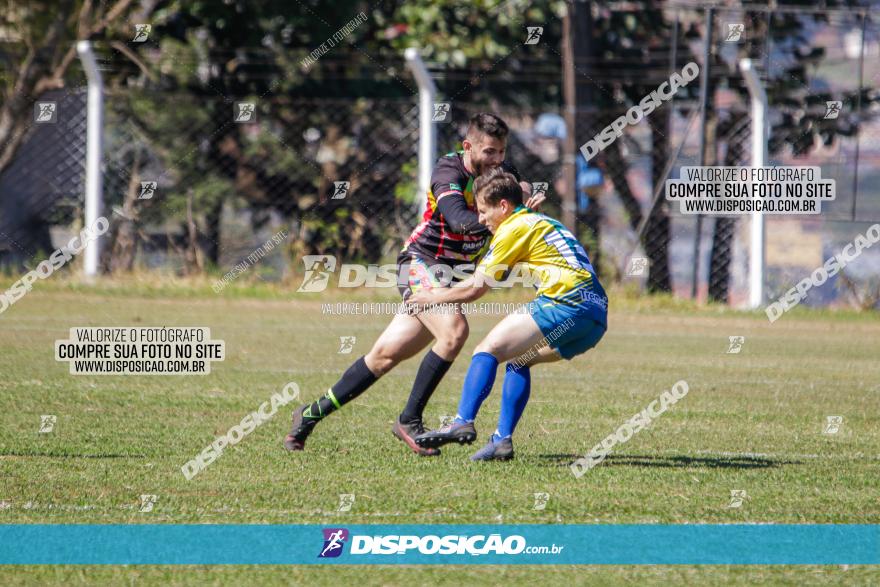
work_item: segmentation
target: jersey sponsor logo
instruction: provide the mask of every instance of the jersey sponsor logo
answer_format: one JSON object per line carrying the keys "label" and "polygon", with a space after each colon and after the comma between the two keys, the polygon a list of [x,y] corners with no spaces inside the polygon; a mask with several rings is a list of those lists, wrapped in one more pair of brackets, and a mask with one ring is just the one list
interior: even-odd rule
{"label": "jersey sponsor logo", "polygon": [[580,292],[580,297],[582,302],[596,305],[606,310],[608,306],[608,298],[605,296],[601,296],[587,289],[582,289]]}

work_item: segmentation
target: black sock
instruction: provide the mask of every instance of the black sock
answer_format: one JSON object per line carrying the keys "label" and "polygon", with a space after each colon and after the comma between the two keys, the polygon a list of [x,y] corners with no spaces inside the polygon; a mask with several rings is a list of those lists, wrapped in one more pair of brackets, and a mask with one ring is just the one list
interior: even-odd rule
{"label": "black sock", "polygon": [[452,363],[443,359],[430,349],[421,363],[407,403],[399,418],[399,422],[403,424],[422,419],[424,409],[430,398]]}
{"label": "black sock", "polygon": [[363,355],[348,368],[337,383],[322,397],[305,408],[302,413],[306,418],[321,419],[340,408],[357,397],[375,382],[378,378],[367,368]]}

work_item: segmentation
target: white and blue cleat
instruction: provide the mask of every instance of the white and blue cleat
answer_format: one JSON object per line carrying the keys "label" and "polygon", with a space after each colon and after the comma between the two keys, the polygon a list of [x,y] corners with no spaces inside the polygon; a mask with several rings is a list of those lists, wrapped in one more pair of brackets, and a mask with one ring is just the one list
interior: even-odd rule
{"label": "white and blue cleat", "polygon": [[505,461],[514,458],[514,451],[511,438],[507,437],[499,440],[495,440],[494,434],[485,446],[479,450],[470,457],[470,461],[485,461],[498,460]]}

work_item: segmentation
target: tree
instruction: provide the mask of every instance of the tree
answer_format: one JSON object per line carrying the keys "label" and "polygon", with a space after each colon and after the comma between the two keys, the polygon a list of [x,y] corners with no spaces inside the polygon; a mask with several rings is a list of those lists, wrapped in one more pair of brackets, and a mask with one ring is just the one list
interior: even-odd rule
{"label": "tree", "polygon": [[[813,46],[812,32],[817,24],[829,23],[829,13],[824,10],[810,11],[811,4],[804,4],[805,12],[753,12],[746,15],[746,42],[739,45],[734,60],[727,59],[719,52],[713,53],[713,72],[719,73],[718,85],[738,92],[743,103],[748,104],[749,96],[736,65],[741,57],[751,57],[759,66],[764,64],[763,55],[773,54],[773,69],[763,68],[762,76],[770,107],[779,112],[778,120],[771,126],[768,150],[769,155],[779,155],[788,150],[796,157],[806,156],[821,145],[829,146],[840,136],[850,137],[858,133],[859,125],[876,115],[871,108],[880,98],[864,87],[835,96],[828,91],[816,91],[820,66],[825,56],[825,48]],[[713,300],[727,302],[735,218],[719,217],[715,222],[709,274],[709,297]],[[717,126],[717,140],[709,144],[714,153],[725,151],[724,165],[745,165],[742,133],[747,117],[746,112],[735,112]],[[831,100],[842,100],[847,106],[837,119],[824,119],[825,103]],[[835,9],[863,7],[863,3],[853,0],[830,0],[824,8]],[[861,27],[861,20],[853,11],[850,26]],[[855,111],[856,103],[861,103],[861,113]]]}
{"label": "tree", "polygon": [[43,92],[64,87],[66,78],[70,75],[70,66],[76,57],[75,41],[94,37],[121,25],[132,10],[132,0],[119,0],[109,6],[89,0],[37,0],[23,4],[9,3],[0,16],[0,27],[19,41],[18,51],[12,50],[0,54],[4,69],[10,74],[0,77],[0,163],[1,172],[13,158],[33,121],[32,116],[34,102]]}
{"label": "tree", "polygon": [[[579,111],[577,127],[578,144],[583,144],[641,100],[670,76],[670,49],[672,42],[678,45],[677,63],[682,64],[693,60],[684,29],[679,30],[678,39],[673,39],[673,29],[662,7],[656,2],[634,2],[625,7],[610,8],[605,3],[577,4],[581,19],[590,18],[590,25],[585,32],[590,37],[579,53],[578,68],[589,79],[577,90],[586,94],[589,105]],[[668,245],[671,235],[666,203],[661,199],[647,211],[648,217],[640,242],[650,261],[647,285],[649,291],[671,292],[671,284],[668,266]],[[628,181],[629,164],[623,152],[627,139],[625,135],[608,147],[599,160],[612,183],[627,213],[629,224],[634,231],[640,227],[645,214]],[[651,112],[645,123],[651,127],[651,168],[652,186],[655,190],[671,150],[668,131],[671,108],[666,104]],[[676,100],[695,95],[697,88],[695,83],[679,90]]]}

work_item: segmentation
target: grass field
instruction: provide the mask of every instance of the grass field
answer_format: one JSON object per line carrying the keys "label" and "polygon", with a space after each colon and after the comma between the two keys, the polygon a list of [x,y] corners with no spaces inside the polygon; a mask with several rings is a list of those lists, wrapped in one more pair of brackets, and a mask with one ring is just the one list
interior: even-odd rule
{"label": "grass field", "polygon": [[[405,401],[419,360],[403,363],[352,404],[319,426],[302,454],[287,454],[279,444],[288,427],[288,410],[281,411],[189,482],[179,467],[292,380],[309,400],[323,392],[352,360],[366,352],[387,321],[385,316],[321,316],[321,302],[348,300],[335,294],[318,298],[275,290],[230,290],[217,297],[206,287],[152,288],[110,284],[94,290],[63,284],[41,283],[0,318],[0,523],[880,523],[880,319],[874,314],[792,312],[770,326],[764,316],[671,301],[613,300],[609,332],[598,348],[570,363],[541,366],[533,375],[532,399],[515,438],[515,462],[477,465],[466,461],[473,447],[448,447],[440,459],[417,458],[390,434],[390,425]],[[671,583],[796,584],[880,584],[877,567],[588,567],[407,567],[294,568],[290,567],[7,567],[0,570],[0,584],[342,584],[356,580],[362,584],[521,584],[540,579],[575,584]],[[75,326],[205,326],[226,343],[227,358],[207,376],[73,376],[54,357],[54,343]],[[577,480],[567,466],[680,379],[687,380],[691,393],[596,468]],[[470,351],[500,316],[471,316],[471,339],[428,406],[429,424],[437,426],[441,415],[454,414]],[[500,377],[477,422],[481,442],[494,428],[499,409]],[[845,417],[838,434],[822,434],[827,416]],[[740,354],[727,354],[728,335],[746,336]],[[53,432],[39,434],[41,414],[58,415]],[[357,337],[353,354],[338,354],[340,336]],[[142,493],[158,496],[152,512],[138,511]],[[340,494],[356,495],[350,512],[337,512]],[[741,507],[729,507],[732,489],[747,491]],[[534,510],[535,492],[550,494],[545,510]]]}

